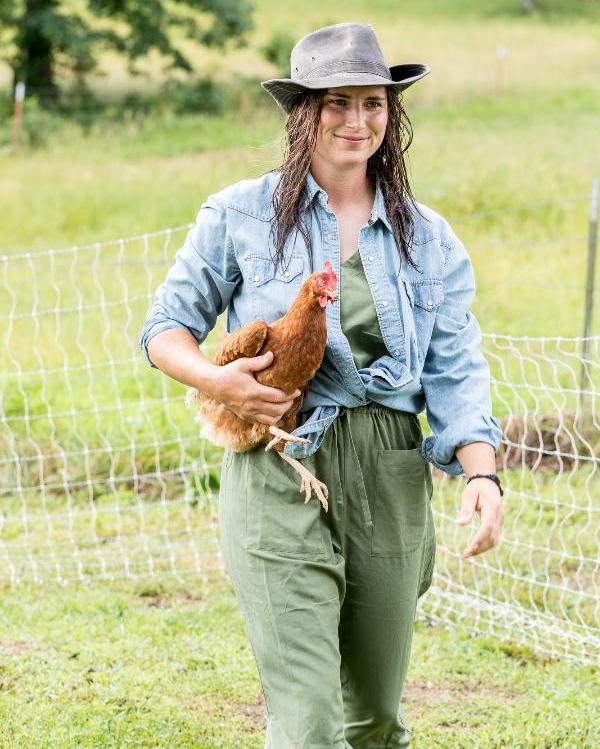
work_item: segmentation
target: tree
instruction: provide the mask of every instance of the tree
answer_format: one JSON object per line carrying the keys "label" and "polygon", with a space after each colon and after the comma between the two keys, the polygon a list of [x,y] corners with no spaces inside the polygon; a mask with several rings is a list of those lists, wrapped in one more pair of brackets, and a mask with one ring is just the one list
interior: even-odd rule
{"label": "tree", "polygon": [[58,91],[56,77],[58,68],[69,69],[81,78],[95,68],[99,51],[111,49],[121,53],[131,64],[152,50],[158,51],[169,63],[169,67],[192,71],[192,65],[173,40],[176,31],[204,46],[224,49],[230,41],[237,47],[245,43],[244,36],[252,27],[252,0],[82,0],[76,5],[68,0],[0,0],[0,55],[12,68],[15,81],[24,80],[28,89],[47,102],[55,98]]}

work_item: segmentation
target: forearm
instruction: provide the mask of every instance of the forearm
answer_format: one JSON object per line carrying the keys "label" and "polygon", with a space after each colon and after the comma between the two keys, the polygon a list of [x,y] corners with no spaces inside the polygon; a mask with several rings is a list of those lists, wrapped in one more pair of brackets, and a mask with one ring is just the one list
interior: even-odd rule
{"label": "forearm", "polygon": [[495,450],[489,443],[483,442],[474,442],[457,448],[455,453],[466,475],[469,476],[478,473],[496,473]]}
{"label": "forearm", "polygon": [[181,328],[173,328],[161,332],[151,338],[147,347],[148,355],[157,368],[172,378],[183,384],[193,387],[206,394],[212,394],[212,390],[219,367],[211,362],[200,350],[196,340],[188,331]]}

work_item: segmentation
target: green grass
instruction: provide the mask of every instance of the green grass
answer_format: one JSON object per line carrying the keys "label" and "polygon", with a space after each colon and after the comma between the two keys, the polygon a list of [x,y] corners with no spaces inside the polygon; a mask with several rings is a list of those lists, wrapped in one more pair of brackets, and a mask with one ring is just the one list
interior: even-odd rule
{"label": "green grass", "polygon": [[[208,600],[197,582],[175,583],[166,580],[161,583],[114,583],[59,591],[28,588],[4,592],[0,604],[1,635],[0,640],[0,745],[25,749],[53,749],[123,747],[186,749],[259,749],[263,744],[265,714],[258,676],[241,616],[229,587],[214,581]],[[593,749],[600,742],[593,696],[600,686],[595,669],[537,657],[526,648],[506,645],[493,638],[472,638],[461,626],[448,630],[417,623],[403,700],[417,749]]]}
{"label": "green grass", "polygon": [[[2,580],[39,573],[46,581],[122,573],[128,560],[143,582],[4,591],[0,605],[0,745],[8,747],[261,747],[264,715],[255,668],[238,609],[227,585],[191,583],[198,549],[215,562],[214,513],[207,501],[218,489],[220,450],[197,442],[197,426],[182,405],[184,388],[147,367],[136,346],[149,299],[185,235],[69,254],[12,259],[18,253],[93,243],[192,222],[205,196],[237,180],[258,175],[279,163],[283,119],[257,81],[277,74],[256,51],[275,28],[288,27],[298,36],[328,22],[359,20],[374,24],[389,63],[424,59],[434,73],[408,91],[405,100],[415,131],[409,162],[416,197],[447,217],[471,254],[478,282],[474,310],[484,332],[523,336],[576,336],[581,334],[590,181],[600,174],[600,155],[595,145],[600,127],[598,3],[544,1],[548,13],[522,17],[517,0],[427,2],[347,2],[278,4],[260,0],[250,47],[221,56],[198,52],[198,69],[224,79],[242,70],[249,88],[242,110],[212,116],[161,112],[122,120],[101,118],[86,131],[73,122],[25,110],[38,147],[0,151],[0,255],[10,256],[0,267],[9,289],[0,289],[0,309],[20,315],[3,328],[0,454],[19,458],[2,464],[5,485],[31,487],[0,498]],[[598,672],[536,654],[490,622],[487,637],[472,638],[463,625],[448,631],[418,624],[405,697],[417,749],[568,749],[600,745],[591,717]],[[518,468],[503,473],[512,491],[506,500],[505,545],[465,565],[457,557],[473,530],[456,527],[460,481],[436,483],[436,528],[448,551],[438,555],[436,572],[466,587],[476,578],[477,591],[578,623],[598,626],[590,601],[547,586],[569,584],[574,591],[593,591],[593,565],[560,558],[561,550],[593,560],[595,552],[588,505],[595,475],[579,465],[556,474]],[[526,344],[511,348],[486,339],[493,373],[512,384],[493,387],[494,413],[574,410],[574,397],[532,389],[531,384],[574,389],[579,372],[574,351],[541,346],[534,350],[561,363],[523,364]],[[108,79],[94,82],[98,90],[132,85],[120,66],[107,56]],[[161,575],[174,566],[186,574],[186,583],[147,584],[149,558]],[[501,90],[497,89],[496,46],[508,48]],[[9,123],[0,123],[0,144],[9,142]],[[222,318],[207,344],[213,346],[224,326]],[[522,551],[529,543],[548,549],[548,553]],[[160,85],[159,73],[136,87]],[[137,486],[131,476],[135,473],[152,476]],[[600,331],[598,304],[592,330]],[[32,325],[32,309],[45,311]],[[17,377],[15,360],[26,373]]]}

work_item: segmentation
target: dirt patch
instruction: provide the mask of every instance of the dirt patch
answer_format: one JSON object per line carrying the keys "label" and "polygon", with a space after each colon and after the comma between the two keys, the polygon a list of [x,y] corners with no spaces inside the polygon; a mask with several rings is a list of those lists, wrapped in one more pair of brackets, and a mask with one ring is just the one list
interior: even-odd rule
{"label": "dirt patch", "polygon": [[31,643],[22,641],[20,642],[12,641],[5,639],[0,639],[0,653],[4,652],[10,655],[20,656],[32,652],[41,652],[43,649]]}
{"label": "dirt patch", "polygon": [[580,458],[591,458],[596,457],[600,444],[589,413],[583,412],[566,412],[559,414],[511,415],[502,423],[503,441],[496,454],[497,470],[504,468],[520,468],[526,466],[535,470],[555,473],[570,469],[577,464]]}
{"label": "dirt patch", "polygon": [[429,705],[436,702],[445,703],[464,703],[465,698],[474,699],[489,699],[500,700],[504,703],[510,703],[516,701],[516,695],[510,693],[497,687],[489,687],[480,682],[476,682],[462,685],[438,683],[424,680],[417,680],[413,681],[406,681],[402,698],[402,702]]}
{"label": "dirt patch", "polygon": [[251,730],[256,731],[262,731],[266,729],[267,714],[266,707],[262,694],[252,703],[239,703],[231,707],[235,715],[242,716],[247,722]]}

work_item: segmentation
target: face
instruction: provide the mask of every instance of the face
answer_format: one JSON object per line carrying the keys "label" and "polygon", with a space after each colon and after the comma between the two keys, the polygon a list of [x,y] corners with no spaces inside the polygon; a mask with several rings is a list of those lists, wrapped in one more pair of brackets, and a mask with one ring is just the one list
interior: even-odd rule
{"label": "face", "polygon": [[316,157],[324,160],[337,167],[352,166],[366,162],[370,156],[376,152],[384,138],[388,118],[386,86],[349,86],[328,89],[323,97],[315,153]]}

